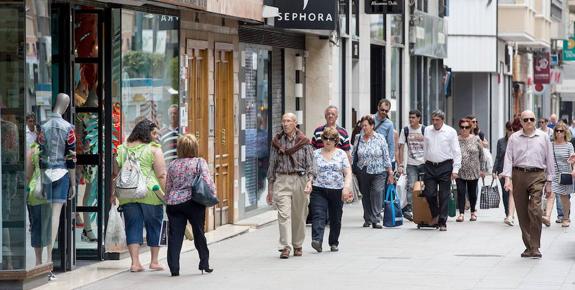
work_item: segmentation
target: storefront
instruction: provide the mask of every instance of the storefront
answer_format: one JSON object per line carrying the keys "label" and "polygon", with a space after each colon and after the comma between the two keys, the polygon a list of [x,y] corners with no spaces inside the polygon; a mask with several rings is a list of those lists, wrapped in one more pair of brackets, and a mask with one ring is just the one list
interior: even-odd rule
{"label": "storefront", "polygon": [[[38,281],[47,281],[45,274],[53,268],[58,271],[69,271],[75,268],[77,259],[101,260],[106,256],[103,241],[111,188],[112,152],[124,141],[139,120],[147,118],[157,123],[164,133],[178,129],[179,95],[179,22],[178,11],[151,7],[127,7],[96,2],[28,0],[11,4],[3,4],[0,8],[1,38],[5,40],[0,45],[0,74],[4,76],[0,82],[0,98],[2,181],[0,226],[2,231],[0,238],[0,285],[6,283],[13,288],[20,288],[37,277]],[[76,170],[65,171],[68,181],[47,173],[52,179],[52,185],[43,178],[40,187],[35,187],[35,169],[44,177],[43,156],[37,164],[29,145],[42,143],[47,134],[53,134],[47,124],[60,116],[74,128],[65,140],[69,146],[76,145]],[[76,184],[74,197],[60,202],[45,197],[48,188],[54,188],[55,179],[71,186]],[[56,96],[60,93],[68,94],[70,102]],[[57,108],[66,107],[70,103],[62,115]]]}
{"label": "storefront", "polygon": [[239,172],[240,185],[239,214],[240,218],[252,216],[270,208],[266,202],[268,187],[267,175],[270,147],[272,135],[281,128],[281,116],[288,111],[303,111],[301,99],[304,88],[304,70],[299,66],[304,66],[303,51],[305,47],[305,38],[303,34],[293,33],[267,27],[246,25],[239,28],[240,51],[240,69],[239,73],[240,89],[239,111],[240,115],[239,143],[240,149]]}

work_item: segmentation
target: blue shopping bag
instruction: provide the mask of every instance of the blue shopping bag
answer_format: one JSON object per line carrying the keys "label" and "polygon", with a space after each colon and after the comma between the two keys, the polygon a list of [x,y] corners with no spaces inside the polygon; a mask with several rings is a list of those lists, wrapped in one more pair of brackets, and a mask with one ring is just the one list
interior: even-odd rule
{"label": "blue shopping bag", "polygon": [[388,227],[395,227],[403,225],[403,214],[402,214],[400,201],[396,193],[396,188],[394,184],[389,184],[387,188],[384,203],[384,211],[383,226]]}

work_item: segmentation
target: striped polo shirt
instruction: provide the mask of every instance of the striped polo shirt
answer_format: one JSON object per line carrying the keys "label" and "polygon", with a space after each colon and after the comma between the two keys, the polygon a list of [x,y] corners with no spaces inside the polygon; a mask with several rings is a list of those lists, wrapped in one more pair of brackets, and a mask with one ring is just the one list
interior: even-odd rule
{"label": "striped polo shirt", "polygon": [[[350,139],[348,133],[345,129],[341,127],[336,125],[336,128],[339,134],[339,141],[336,146],[336,147],[345,151],[349,151],[351,147],[350,144]],[[323,132],[327,125],[323,125],[315,129],[312,139],[312,145],[315,149],[319,149],[324,147],[323,141],[321,138],[321,134],[322,136]]]}

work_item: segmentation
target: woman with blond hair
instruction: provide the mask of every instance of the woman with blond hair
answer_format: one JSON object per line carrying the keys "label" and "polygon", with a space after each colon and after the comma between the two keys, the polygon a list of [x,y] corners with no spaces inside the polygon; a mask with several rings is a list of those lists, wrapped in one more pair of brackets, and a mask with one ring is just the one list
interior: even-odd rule
{"label": "woman with blond hair", "polygon": [[177,144],[177,158],[170,163],[167,171],[166,194],[165,199],[167,206],[166,211],[169,220],[168,233],[168,247],[167,260],[172,276],[179,276],[180,265],[179,261],[186,225],[189,220],[192,227],[195,247],[199,255],[200,260],[198,269],[203,272],[211,273],[214,270],[209,267],[209,251],[204,233],[205,215],[205,206],[193,201],[191,188],[195,176],[200,175],[216,195],[215,186],[210,173],[207,162],[202,158],[198,156],[198,143],[196,137],[190,134],[178,137]]}
{"label": "woman with blond hair", "polygon": [[549,227],[550,225],[550,219],[555,202],[555,198],[558,197],[563,205],[563,212],[562,227],[569,227],[570,223],[569,215],[571,206],[570,201],[570,195],[573,191],[573,184],[567,185],[560,184],[560,177],[561,173],[569,173],[573,174],[572,166],[568,161],[569,157],[574,153],[573,145],[569,142],[571,139],[571,134],[569,129],[566,124],[561,122],[562,123],[557,124],[553,131],[552,138],[553,149],[555,161],[555,176],[552,182],[552,189],[553,193],[547,200],[546,205],[545,216],[542,217],[542,223]]}

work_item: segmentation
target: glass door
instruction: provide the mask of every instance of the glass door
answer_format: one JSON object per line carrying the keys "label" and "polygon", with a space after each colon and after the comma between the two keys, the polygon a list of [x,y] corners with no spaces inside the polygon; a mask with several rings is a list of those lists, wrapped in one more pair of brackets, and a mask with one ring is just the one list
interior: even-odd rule
{"label": "glass door", "polygon": [[78,6],[73,10],[72,49],[72,87],[74,112],[73,117],[77,141],[77,166],[76,170],[77,186],[77,194],[75,199],[74,238],[76,249],[76,253],[79,259],[102,259],[103,231],[103,189],[102,185],[103,175],[104,142],[103,109],[104,105],[103,90],[103,47],[104,15],[103,10],[84,6]]}

